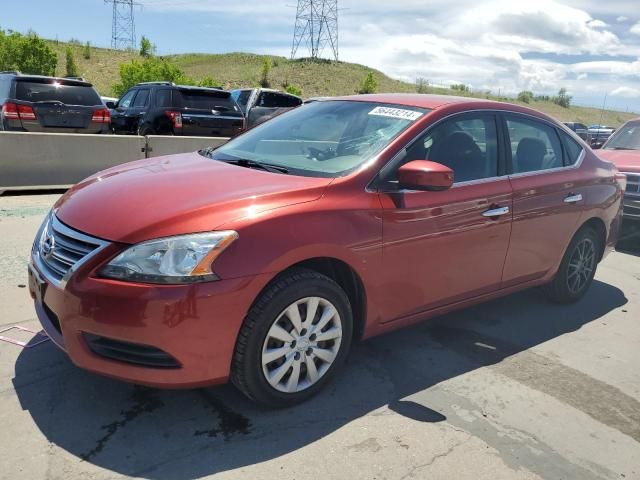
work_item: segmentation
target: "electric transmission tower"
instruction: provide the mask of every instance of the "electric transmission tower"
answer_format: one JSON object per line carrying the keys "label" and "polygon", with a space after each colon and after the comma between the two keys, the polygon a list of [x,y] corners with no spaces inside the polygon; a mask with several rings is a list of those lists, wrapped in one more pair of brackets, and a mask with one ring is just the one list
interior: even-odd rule
{"label": "electric transmission tower", "polygon": [[106,4],[113,4],[112,31],[112,35],[111,44],[112,48],[117,49],[136,48],[136,41],[134,17],[134,6],[141,5],[133,0],[104,0]]}
{"label": "electric transmission tower", "polygon": [[314,59],[320,58],[325,48],[329,46],[335,60],[338,60],[338,11],[337,0],[298,0],[294,33],[291,55],[291,59],[295,58],[301,44],[308,48],[309,56]]}

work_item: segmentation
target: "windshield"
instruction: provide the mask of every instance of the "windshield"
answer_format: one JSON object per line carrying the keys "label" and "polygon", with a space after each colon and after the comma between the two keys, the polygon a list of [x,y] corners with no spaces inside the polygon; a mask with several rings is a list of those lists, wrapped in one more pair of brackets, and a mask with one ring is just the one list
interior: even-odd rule
{"label": "windshield", "polygon": [[640,150],[640,121],[630,122],[619,129],[609,140],[604,148],[609,150]]}
{"label": "windshield", "polygon": [[50,83],[23,81],[16,82],[16,99],[31,102],[60,102],[67,105],[94,106],[103,104],[100,98],[94,89],[90,86],[74,85],[66,85],[54,82]]}
{"label": "windshield", "polygon": [[349,173],[377,155],[399,135],[428,111],[420,108],[355,101],[322,101],[303,106],[275,118],[231,141],[208,154],[213,159],[232,162],[240,160],[256,162],[284,168],[294,174],[313,176],[336,177]]}

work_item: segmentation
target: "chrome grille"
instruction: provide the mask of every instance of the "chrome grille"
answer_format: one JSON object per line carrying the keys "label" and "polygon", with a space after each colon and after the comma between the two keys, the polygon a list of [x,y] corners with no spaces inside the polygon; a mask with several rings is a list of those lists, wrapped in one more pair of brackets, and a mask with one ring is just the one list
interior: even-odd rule
{"label": "chrome grille", "polygon": [[59,286],[64,286],[69,277],[77,267],[106,245],[105,241],[84,234],[68,227],[58,220],[52,213],[44,222],[34,244],[33,253],[34,260],[39,269],[50,281]]}
{"label": "chrome grille", "polygon": [[640,196],[640,174],[622,172],[626,175],[627,179],[626,194],[633,196]]}

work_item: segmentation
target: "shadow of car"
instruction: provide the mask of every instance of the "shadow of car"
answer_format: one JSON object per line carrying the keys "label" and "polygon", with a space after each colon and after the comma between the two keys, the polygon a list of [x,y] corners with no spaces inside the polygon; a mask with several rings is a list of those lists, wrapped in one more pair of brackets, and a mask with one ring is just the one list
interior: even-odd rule
{"label": "shadow of car", "polygon": [[[536,288],[492,302],[447,315],[423,324],[357,344],[344,372],[331,386],[307,403],[285,410],[265,410],[247,400],[233,388],[224,387],[187,391],[162,391],[129,385],[93,375],[72,366],[64,354],[50,344],[21,352],[15,366],[14,387],[21,405],[29,414],[47,440],[80,459],[116,473],[161,480],[195,478],[242,467],[280,457],[323,438],[362,416],[385,406],[399,414],[421,422],[437,422],[448,420],[439,407],[408,397],[441,383],[485,366],[498,364],[507,358],[582,327],[628,302],[623,292],[610,285],[595,280],[589,293],[579,303],[560,307],[548,304]],[[624,424],[624,412],[612,411],[607,413]]]}

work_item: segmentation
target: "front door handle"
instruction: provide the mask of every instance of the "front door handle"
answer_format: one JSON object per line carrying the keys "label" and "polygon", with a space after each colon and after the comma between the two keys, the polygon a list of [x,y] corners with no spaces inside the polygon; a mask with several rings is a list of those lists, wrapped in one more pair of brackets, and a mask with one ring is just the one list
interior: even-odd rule
{"label": "front door handle", "polygon": [[488,218],[497,217],[508,214],[510,210],[509,207],[497,207],[485,211],[481,214],[485,217],[490,217]]}
{"label": "front door handle", "polygon": [[583,198],[581,194],[574,194],[572,193],[565,197],[564,202],[568,204],[573,204],[582,201]]}

